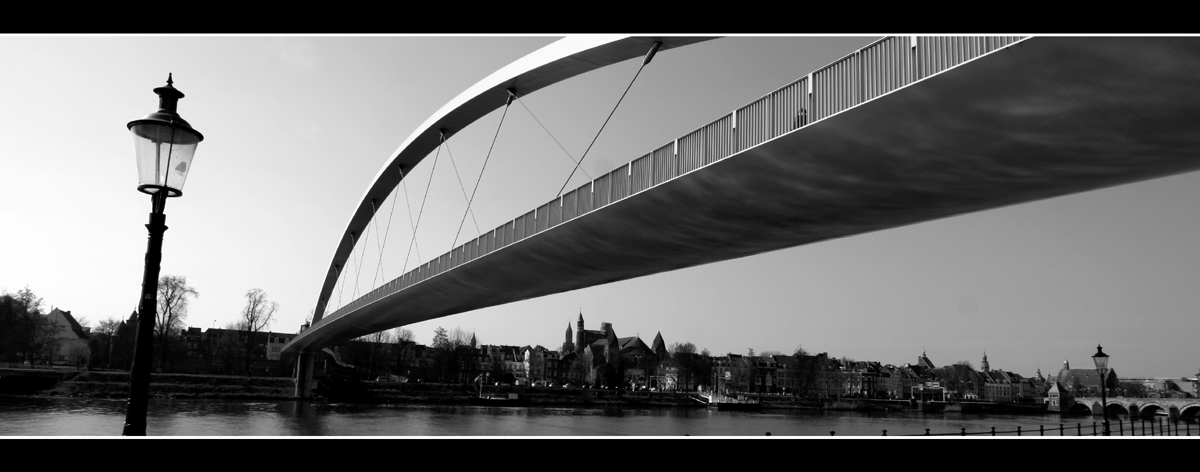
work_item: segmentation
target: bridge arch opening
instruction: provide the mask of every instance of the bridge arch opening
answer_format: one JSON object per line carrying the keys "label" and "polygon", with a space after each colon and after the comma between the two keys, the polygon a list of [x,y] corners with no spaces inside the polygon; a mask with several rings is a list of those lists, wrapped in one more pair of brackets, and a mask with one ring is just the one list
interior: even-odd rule
{"label": "bridge arch opening", "polygon": [[1125,406],[1118,403],[1109,403],[1107,406],[1107,411],[1110,416],[1129,416],[1130,414],[1129,410]]}
{"label": "bridge arch opening", "polygon": [[1184,406],[1181,410],[1179,414],[1179,418],[1189,423],[1193,422],[1197,422],[1198,418],[1198,414],[1200,414],[1200,404],[1195,405],[1190,405]]}
{"label": "bridge arch opening", "polygon": [[1098,405],[1097,410],[1093,410],[1092,406],[1087,404],[1079,403],[1075,403],[1067,411],[1068,415],[1075,416],[1084,416],[1093,414],[1094,411],[1098,411]]}
{"label": "bridge arch opening", "polygon": [[1144,418],[1152,418],[1158,415],[1159,411],[1165,413],[1168,411],[1161,406],[1156,404],[1147,404],[1140,407],[1137,416]]}

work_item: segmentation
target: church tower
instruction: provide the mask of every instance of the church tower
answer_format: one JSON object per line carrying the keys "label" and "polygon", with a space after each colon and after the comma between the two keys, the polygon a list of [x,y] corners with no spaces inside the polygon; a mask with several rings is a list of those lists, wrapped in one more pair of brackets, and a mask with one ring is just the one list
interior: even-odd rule
{"label": "church tower", "polygon": [[584,320],[580,311],[577,323],[577,327],[575,335],[576,342],[575,343],[574,349],[578,354],[582,355],[587,344],[585,341],[585,335]]}
{"label": "church tower", "polygon": [[561,351],[564,355],[571,352],[575,351],[573,339],[573,335],[571,327],[569,321],[568,324],[565,335],[565,340],[562,346]]}
{"label": "church tower", "polygon": [[662,339],[661,332],[658,332],[652,344],[651,349],[660,360],[665,360],[669,355],[667,351],[664,340]]}
{"label": "church tower", "polygon": [[981,364],[981,368],[983,372],[988,372],[991,370],[990,369],[986,354],[986,350],[983,355],[982,361]]}
{"label": "church tower", "polygon": [[925,351],[923,350],[921,355],[918,357],[918,361],[917,365],[924,369],[935,369],[935,367],[927,356]]}

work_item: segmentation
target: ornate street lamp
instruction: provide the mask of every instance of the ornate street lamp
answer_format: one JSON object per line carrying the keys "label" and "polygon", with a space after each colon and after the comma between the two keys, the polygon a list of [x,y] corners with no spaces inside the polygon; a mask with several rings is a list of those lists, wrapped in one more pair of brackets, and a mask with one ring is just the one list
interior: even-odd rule
{"label": "ornate street lamp", "polygon": [[1106,393],[1106,382],[1108,370],[1108,357],[1102,350],[1098,344],[1097,353],[1092,356],[1097,371],[1100,375],[1100,390],[1102,398],[1103,432],[1104,436],[1110,436],[1110,428],[1107,414]]}
{"label": "ornate street lamp", "polygon": [[166,198],[181,196],[184,183],[190,170],[195,150],[203,136],[177,114],[177,101],[185,95],[173,87],[170,73],[166,85],[152,90],[160,97],[159,110],[140,119],[129,122],[127,128],[133,133],[139,177],[138,191],[151,195],[152,207],[148,224],[149,238],[135,340],[134,357],[130,379],[130,395],[123,436],[145,436],[150,370],[152,359],[152,339],[156,310],[158,280],[161,258],[162,237],[166,229],[164,211]]}

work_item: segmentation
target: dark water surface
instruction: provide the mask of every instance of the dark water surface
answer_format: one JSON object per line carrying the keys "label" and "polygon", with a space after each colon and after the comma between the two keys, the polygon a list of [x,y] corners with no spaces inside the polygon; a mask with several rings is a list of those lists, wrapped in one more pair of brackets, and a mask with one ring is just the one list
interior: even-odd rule
{"label": "dark water surface", "polygon": [[[964,427],[970,433],[1015,431],[1019,425],[1027,435],[1037,435],[1040,424],[1048,435],[1058,436],[1060,423],[1066,425],[1065,435],[1075,436],[1077,423],[1083,423],[1083,435],[1090,435],[1093,417],[1061,417],[1057,414],[1029,415],[938,413],[880,413],[795,410],[769,410],[765,412],[719,412],[713,409],[606,409],[337,404],[287,401],[172,400],[152,399],[149,409],[148,434],[154,436],[684,436],[764,436],[768,431],[774,436],[828,436],[832,430],[839,436],[880,436],[885,428],[890,436],[924,434],[926,427],[934,434],[957,433]],[[122,430],[126,404],[124,400],[64,398],[9,397],[0,397],[0,436],[118,436]],[[1194,424],[1190,434],[1200,434]],[[1126,435],[1130,425],[1125,417]],[[1119,427],[1113,422],[1114,435]]]}

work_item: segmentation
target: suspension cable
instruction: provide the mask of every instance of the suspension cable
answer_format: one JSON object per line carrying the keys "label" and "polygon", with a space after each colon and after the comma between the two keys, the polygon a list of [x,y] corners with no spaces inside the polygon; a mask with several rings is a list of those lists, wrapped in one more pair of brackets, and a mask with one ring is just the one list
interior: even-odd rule
{"label": "suspension cable", "polygon": [[[352,298],[355,298],[357,296],[359,285],[359,279],[361,274],[362,264],[363,259],[365,256],[365,243],[360,252],[360,257],[356,265],[356,283],[352,292]],[[369,232],[364,233],[364,238],[369,238]]]}
{"label": "suspension cable", "polygon": [[[339,309],[343,306],[341,303],[342,295],[344,291],[344,286],[346,283],[348,278],[346,275],[344,270],[340,270],[344,268],[344,262],[340,269],[339,268],[339,275],[342,279],[342,285],[339,291]],[[348,233],[347,236],[350,240],[352,245],[352,250],[353,252],[354,241],[354,237],[352,233]],[[352,252],[348,259],[353,263]]]}
{"label": "suspension cable", "polygon": [[613,115],[623,100],[644,67],[650,62],[657,51],[662,46],[662,41],[655,41],[646,55],[642,63],[618,101],[598,131],[580,159],[576,166],[563,184],[555,198],[561,196],[564,189],[574,175],[575,171],[579,169],[582,162]]}
{"label": "suspension cable", "polygon": [[[508,89],[509,96],[504,107],[501,118],[496,130],[476,183],[474,188],[468,201],[468,211],[470,211],[473,199],[477,191],[491,154],[505,118],[509,107],[516,96],[514,89]],[[466,212],[465,212],[462,219],[457,233],[451,247],[451,252],[455,247],[459,235],[460,235],[462,226],[465,222]],[[477,232],[480,233],[477,226]]]}
{"label": "suspension cable", "polygon": [[344,272],[340,270],[343,267],[339,267],[338,272],[342,282],[341,287],[339,290],[338,299],[338,303],[337,307],[341,309],[342,303],[341,304],[342,296],[344,290],[344,286],[346,282],[346,278]]}
{"label": "suspension cable", "polygon": [[[393,197],[393,202],[389,216],[389,220],[387,225],[385,228],[385,232],[382,243],[379,247],[379,260],[377,265],[376,278],[373,279],[372,286],[374,287],[378,277],[382,274],[386,281],[386,275],[383,271],[382,264],[383,254],[384,254],[383,250],[386,246],[386,242],[390,231],[390,224],[394,216],[394,210],[397,197]],[[374,214],[374,200],[372,203]],[[377,233],[377,244],[379,241]],[[377,224],[376,226],[376,233],[377,231]]]}
{"label": "suspension cable", "polygon": [[374,282],[378,275],[379,270],[379,266],[382,262],[382,249],[378,232],[377,216],[376,199],[371,199],[372,216],[367,227],[373,226],[370,224],[374,223],[374,227],[377,240],[377,250],[380,256],[380,260],[377,264],[377,269],[375,272],[375,276],[372,283],[372,290],[374,287]]}
{"label": "suspension cable", "polygon": [[[441,142],[439,145],[435,154],[435,159],[431,169],[430,175],[422,202],[414,228],[412,237],[402,272],[407,272],[407,264],[416,240],[417,232],[425,204],[427,200],[428,193],[431,186],[432,180],[442,145],[446,142],[445,135],[446,130],[442,129],[440,138]],[[420,257],[418,253],[418,266],[420,263]]]}
{"label": "suspension cable", "polygon": [[[401,182],[406,202],[406,207],[410,224],[410,230],[412,230],[415,236],[415,225],[411,211],[411,205],[410,200],[407,195],[407,188],[406,181],[404,178],[403,166],[399,166],[399,171],[401,175]],[[419,252],[419,245],[416,245],[416,250],[419,261],[421,258]]]}
{"label": "suspension cable", "polygon": [[[523,102],[518,96],[516,100],[518,104],[520,104],[548,135],[561,149],[573,164],[579,165],[579,163],[561,143],[532,112]],[[591,179],[595,179],[585,170],[587,169],[579,168]]]}
{"label": "suspension cable", "polygon": [[461,176],[459,173],[451,152],[448,142],[445,145],[449,157],[456,174],[457,180],[460,186],[464,200],[468,202],[468,212],[470,213],[478,232],[480,231],[478,223],[474,214],[470,207],[470,201],[465,191],[465,187],[462,182]]}

